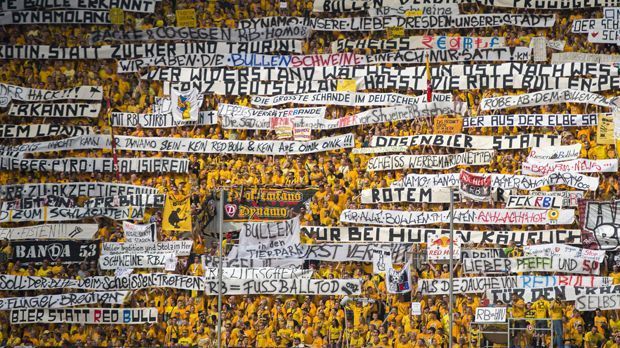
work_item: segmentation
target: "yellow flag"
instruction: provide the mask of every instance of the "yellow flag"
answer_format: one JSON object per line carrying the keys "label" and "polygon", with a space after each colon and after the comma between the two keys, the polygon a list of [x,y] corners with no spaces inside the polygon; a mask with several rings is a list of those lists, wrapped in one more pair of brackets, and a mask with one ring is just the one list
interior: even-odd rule
{"label": "yellow flag", "polygon": [[404,28],[399,26],[395,26],[397,27],[387,27],[387,35],[388,39],[396,38],[404,36]]}
{"label": "yellow flag", "polygon": [[342,92],[356,92],[357,88],[355,79],[347,79],[343,80],[338,80],[337,85],[337,91]]}
{"label": "yellow flag", "polygon": [[597,131],[596,136],[596,140],[597,144],[615,144],[614,129],[614,119],[612,115],[599,114],[598,117]]}
{"label": "yellow flag", "polygon": [[177,26],[180,27],[197,27],[197,23],[195,10],[193,9],[187,9],[183,10],[177,10],[176,13],[176,18]]}
{"label": "yellow flag", "polygon": [[188,195],[179,195],[167,194],[166,201],[164,208],[162,222],[162,230],[183,231],[192,231],[191,213],[190,196]]}
{"label": "yellow flag", "polygon": [[109,13],[110,22],[115,25],[123,25],[124,23],[124,10],[120,8],[115,8],[115,7],[110,9],[110,15]]}

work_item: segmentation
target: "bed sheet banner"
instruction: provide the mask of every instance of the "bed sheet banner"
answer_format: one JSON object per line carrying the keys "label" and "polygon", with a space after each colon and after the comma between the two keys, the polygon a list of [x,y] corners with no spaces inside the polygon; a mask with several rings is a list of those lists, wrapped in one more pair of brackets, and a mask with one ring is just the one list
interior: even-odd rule
{"label": "bed sheet banner", "polygon": [[580,157],[582,146],[581,142],[571,145],[550,146],[540,147],[536,147],[532,148],[526,160],[528,162],[541,161],[545,161],[554,162],[575,160]]}
{"label": "bed sheet banner", "polygon": [[17,241],[11,242],[12,251],[11,255],[11,259],[22,263],[35,262],[42,262],[46,260],[53,262],[85,262],[96,261],[100,254],[99,241],[84,241],[62,240],[56,241],[52,240],[48,241],[32,241]]}
{"label": "bed sheet banner", "polygon": [[340,52],[357,49],[369,49],[377,51],[397,51],[419,49],[450,50],[475,49],[481,49],[505,47],[505,38],[496,36],[490,37],[442,36],[444,35],[424,35],[422,36],[414,36],[384,40],[369,39],[355,40],[351,40],[345,39],[333,41],[331,45],[333,52]]}
{"label": "bed sheet banner", "polygon": [[[250,280],[228,279],[222,282],[221,293],[227,295],[255,295],[262,294],[266,295],[271,294],[306,295],[359,295],[361,292],[361,285],[360,280],[356,279],[288,279],[268,280],[248,279]],[[207,280],[205,294],[209,296],[219,294],[220,283],[216,280]]]}
{"label": "bed sheet banner", "polygon": [[160,157],[152,158],[118,158],[117,167],[113,158],[67,157],[55,159],[22,159],[4,156],[0,156],[0,170],[7,171],[48,172],[77,173],[159,173],[163,172],[172,173],[187,173],[189,169],[189,160],[176,158],[164,158]]}
{"label": "bed sheet banner", "polygon": [[509,136],[482,136],[463,134],[432,134],[426,135],[422,135],[404,136],[400,137],[394,136],[372,136],[370,146],[375,146],[379,147],[386,146],[439,146],[454,148],[487,150],[491,149],[500,150],[512,150],[532,147],[553,146],[561,145],[561,136],[556,135],[534,134],[525,134]]}
{"label": "bed sheet banner", "polygon": [[119,221],[122,220],[132,220],[144,218],[145,208],[142,207],[102,208],[69,208],[49,207],[45,206],[40,208],[4,210],[0,211],[0,222],[24,222],[33,221],[40,222],[63,221],[73,221],[99,217],[104,217]]}
{"label": "bed sheet banner", "polygon": [[45,295],[21,297],[10,297],[0,298],[0,311],[25,309],[34,308],[61,308],[102,303],[109,304],[122,305],[124,300],[128,293],[127,291],[117,292],[97,292],[75,293],[67,293],[56,295]]}
{"label": "bed sheet banner", "polygon": [[553,162],[533,160],[526,162],[522,162],[522,173],[526,175],[548,175],[552,173],[572,172],[573,173],[603,173],[618,172],[618,159],[591,160],[589,159],[576,159],[562,162]]}
{"label": "bed sheet banner", "polygon": [[490,164],[495,156],[495,151],[491,150],[483,150],[479,151],[472,151],[454,154],[444,155],[393,155],[372,157],[368,162],[365,170],[370,171],[399,170],[406,169],[417,169],[440,170],[449,169],[461,165],[478,166]]}
{"label": "bed sheet banner", "polygon": [[103,182],[94,182],[78,182],[56,183],[17,184],[7,185],[0,185],[0,196],[4,199],[17,199],[25,197],[33,197],[53,195],[72,197],[79,196],[87,196],[91,197],[98,196],[110,196],[140,194],[158,194],[157,188],[145,186],[126,184]]}
{"label": "bed sheet banner", "polygon": [[24,227],[6,228],[0,228],[0,240],[20,240],[31,239],[35,240],[44,239],[65,239],[84,240],[93,239],[98,230],[98,224],[44,224],[42,225],[37,225]]}
{"label": "bed sheet banner", "polygon": [[27,104],[12,104],[9,110],[9,115],[17,117],[44,117],[67,118],[77,118],[81,117],[92,118],[97,118],[100,112],[101,104],[69,103],[31,103]]}
{"label": "bed sheet banner", "polygon": [[316,189],[280,189],[249,187],[242,187],[240,188],[233,188],[227,192],[227,196],[224,205],[225,210],[223,219],[226,221],[244,221],[285,220],[292,218],[301,212],[306,206],[317,191]]}
{"label": "bed sheet banner", "polygon": [[[454,209],[454,223],[459,224],[506,225],[567,225],[574,223],[575,213],[574,209],[548,210],[524,209]],[[450,222],[450,211],[438,211],[432,212],[418,211],[381,210],[375,209],[345,209],[340,216],[340,222],[375,225],[424,225]]]}
{"label": "bed sheet banner", "polygon": [[117,127],[136,128],[139,126],[143,128],[163,128],[184,127],[210,125],[217,124],[217,116],[216,111],[200,111],[198,114],[198,121],[179,121],[175,120],[171,113],[156,113],[148,114],[130,113],[112,112],[111,117],[112,126]]}
{"label": "bed sheet banner", "polygon": [[617,250],[620,245],[620,200],[610,201],[585,201],[583,200],[579,202],[580,217],[582,215],[581,227],[583,234],[582,236],[584,247],[592,249],[611,250]]}
{"label": "bed sheet banner", "polygon": [[474,173],[471,173],[465,170],[461,170],[459,177],[460,184],[459,187],[459,193],[466,199],[479,202],[485,202],[491,200],[491,177]]}
{"label": "bed sheet banner", "polygon": [[511,114],[507,115],[484,115],[468,117],[464,117],[464,128],[497,127],[505,126],[514,127],[512,126],[537,127],[561,126],[563,127],[578,127],[593,126],[597,125],[597,114]]}
{"label": "bed sheet banner", "polygon": [[[247,268],[237,267],[223,267],[222,271],[223,278],[234,279],[272,279],[270,280],[279,279],[310,279],[314,271],[307,269],[282,268],[276,267]],[[205,275],[203,276],[207,279],[218,279],[219,275],[219,269],[215,267],[204,267]]]}
{"label": "bed sheet banner", "polygon": [[425,189],[407,188],[376,188],[374,189],[363,189],[361,195],[361,202],[364,204],[387,203],[403,202],[416,203],[450,203],[450,190],[447,188],[439,188],[435,189],[429,188]]}
{"label": "bed sheet banner", "polygon": [[83,135],[94,134],[96,133],[94,127],[82,126],[75,126],[51,124],[2,124],[0,127],[0,138],[6,139],[7,138],[33,138],[59,136],[67,136],[71,137]]}
{"label": "bed sheet banner", "polygon": [[193,244],[193,240],[176,240],[174,241],[148,242],[132,243],[126,242],[122,243],[116,242],[103,242],[101,246],[101,253],[104,255],[131,254],[173,254],[179,256],[189,256],[191,252]]}
{"label": "bed sheet banner", "polygon": [[276,222],[244,222],[239,233],[238,257],[245,258],[250,258],[259,257],[263,254],[269,254],[274,253],[286,257],[299,257],[303,252],[300,243],[300,220],[298,217],[288,220]]}
{"label": "bed sheet banner", "polygon": [[23,309],[10,312],[11,324],[53,323],[64,324],[94,324],[98,325],[105,324],[125,325],[132,324],[137,324],[156,323],[158,318],[158,308],[83,308],[75,309]]}
{"label": "bed sheet banner", "polygon": [[31,102],[35,102],[52,101],[72,99],[73,100],[86,100],[101,101],[103,97],[103,87],[97,86],[83,86],[61,90],[47,90],[4,84],[0,84],[0,107],[6,107],[13,100]]}
{"label": "bed sheet banner", "polygon": [[605,258],[605,251],[599,250],[584,249],[563,244],[543,244],[541,245],[535,245],[525,246],[523,249],[525,255],[530,255],[548,257],[559,257],[581,259],[602,263]]}
{"label": "bed sheet banner", "polygon": [[597,94],[584,91],[567,89],[556,89],[518,95],[511,95],[498,97],[484,98],[481,103],[481,110],[497,110],[516,107],[525,107],[564,103],[580,103],[589,104],[606,107],[610,107],[609,101],[604,97]]}

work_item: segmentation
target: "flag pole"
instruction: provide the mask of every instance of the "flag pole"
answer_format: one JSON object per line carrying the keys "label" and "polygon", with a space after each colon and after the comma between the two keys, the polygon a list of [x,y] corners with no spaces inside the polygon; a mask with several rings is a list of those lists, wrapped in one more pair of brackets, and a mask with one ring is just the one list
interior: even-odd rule
{"label": "flag pole", "polygon": [[454,241],[454,192],[453,188],[450,188],[450,240],[449,275],[449,280],[450,284],[449,289],[449,348],[453,348],[453,282],[453,271]]}
{"label": "flag pole", "polygon": [[223,268],[223,249],[222,245],[223,241],[223,214],[224,202],[226,198],[226,190],[222,189],[220,194],[220,198],[218,202],[217,212],[216,210],[218,220],[219,250],[218,277],[218,311],[217,334],[217,347],[220,348],[222,347],[222,294]]}

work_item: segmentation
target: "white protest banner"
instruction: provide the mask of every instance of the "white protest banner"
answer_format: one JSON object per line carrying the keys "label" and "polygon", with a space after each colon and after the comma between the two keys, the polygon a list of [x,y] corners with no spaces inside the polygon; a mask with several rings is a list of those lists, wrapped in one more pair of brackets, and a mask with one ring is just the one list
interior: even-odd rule
{"label": "white protest banner", "polygon": [[[522,209],[454,209],[454,223],[492,225],[498,224],[515,225],[546,225],[550,224],[564,225],[574,223],[574,209],[550,210]],[[340,222],[375,225],[423,225],[450,222],[450,211],[411,211],[364,209],[344,209],[340,216]]]}
{"label": "white protest banner", "polygon": [[256,254],[260,255],[265,253],[278,255],[282,258],[297,257],[303,252],[300,247],[300,219],[297,217],[292,219],[278,222],[247,222],[242,224],[239,234],[238,257],[244,258],[251,254]]}
{"label": "white protest banner", "polygon": [[[448,236],[437,234],[431,236],[428,242],[427,249],[427,260],[431,261],[440,261],[452,259],[461,259],[461,246],[462,242],[458,235],[453,236],[456,238],[452,239]],[[452,254],[451,251],[451,247],[452,249]]]}
{"label": "white protest banner", "polygon": [[193,240],[177,240],[175,241],[165,241],[146,243],[135,243],[127,242],[123,243],[113,242],[103,242],[101,251],[103,255],[134,254],[173,254],[179,256],[189,256],[193,245]]}
{"label": "white protest banner", "polygon": [[109,17],[110,11],[82,10],[50,10],[48,11],[18,11],[0,12],[0,25],[19,25],[42,24],[54,24],[65,25],[70,24],[111,25]]}
{"label": "white protest banner", "polygon": [[580,154],[582,146],[580,142],[572,145],[549,146],[541,147],[536,147],[532,148],[527,158],[527,162],[542,161],[549,161],[553,162],[575,160],[580,157]]}
{"label": "white protest banner", "polygon": [[538,1],[516,0],[476,0],[478,3],[489,6],[514,8],[533,9],[563,10],[576,9],[581,9],[593,7],[598,7],[613,6],[618,4],[617,0],[581,0],[559,1]]}
{"label": "white protest banner", "polygon": [[481,104],[481,110],[496,110],[514,107],[524,107],[564,103],[584,103],[593,105],[610,107],[609,102],[606,98],[600,95],[584,91],[567,89],[556,89],[524,94],[504,96],[499,97],[483,98]]}
{"label": "white protest banner", "polygon": [[83,196],[95,197],[96,196],[111,196],[141,194],[157,194],[159,189],[152,187],[135,185],[118,183],[98,182],[77,182],[55,183],[16,184],[6,185],[0,185],[0,196],[4,199],[16,199],[26,197],[36,197],[52,195],[72,197]]}
{"label": "white protest banner", "polygon": [[379,51],[398,51],[419,49],[442,50],[482,49],[505,47],[505,38],[496,36],[488,37],[447,36],[439,35],[423,35],[421,36],[414,36],[384,40],[371,39],[353,40],[344,39],[333,41],[331,45],[332,52],[340,52],[357,49],[369,49]]}
{"label": "white protest banner", "polygon": [[[445,236],[450,234],[450,230],[427,228],[387,227],[368,226],[354,227],[335,226],[329,227],[321,227],[305,226],[301,228],[308,234],[314,234],[316,240],[324,242],[369,242],[411,243],[415,244],[428,243],[431,235],[439,234]],[[544,243],[566,243],[579,244],[581,239],[581,230],[554,230],[519,230],[513,231],[509,230],[495,231],[455,230],[454,233],[462,240],[463,244],[477,244],[481,243],[499,245],[508,245],[511,241],[518,245],[525,245],[530,239]]]}
{"label": "white protest banner", "polygon": [[412,288],[410,265],[411,264],[407,263],[399,270],[394,269],[392,265],[389,265],[386,271],[386,276],[385,274],[387,292],[393,294],[399,294],[411,292]]}
{"label": "white protest banner", "polygon": [[[258,268],[263,267],[270,267],[291,268],[302,269],[305,260],[299,259],[257,259],[225,258],[220,260],[224,267]],[[219,267],[220,262],[219,258],[208,255],[202,255],[203,267]]]}
{"label": "white protest banner", "polygon": [[525,134],[506,136],[480,136],[464,134],[422,134],[418,135],[397,137],[393,136],[373,136],[369,145],[378,147],[387,146],[432,146],[456,148],[469,149],[479,149],[512,150],[532,147],[553,146],[560,145],[562,136],[541,134]]}
{"label": "white protest banner", "polygon": [[216,111],[200,111],[198,115],[198,121],[178,121],[174,119],[171,113],[156,113],[148,114],[128,113],[112,112],[111,117],[112,126],[117,127],[137,128],[139,126],[143,128],[162,128],[185,127],[200,125],[210,125],[217,124],[217,116]]}
{"label": "white protest banner", "polygon": [[0,211],[0,222],[16,222],[39,221],[43,222],[52,221],[72,221],[98,217],[105,217],[116,220],[127,220],[142,219],[146,208],[140,207],[104,208],[70,208],[48,207],[45,206],[40,208],[24,209],[18,209],[4,210]]}
{"label": "white protest banner", "polygon": [[507,319],[507,307],[477,307],[474,322],[478,324],[486,324],[501,323],[505,323]]}
{"label": "white protest banner", "polygon": [[613,310],[620,309],[620,294],[616,293],[611,294],[591,295],[580,296],[576,298],[575,303],[575,309],[581,311],[609,310]]}
{"label": "white protest banner", "polygon": [[[617,18],[612,25],[607,25],[603,24],[602,26],[596,25],[592,30],[588,32],[588,42],[595,43],[616,44],[616,45],[620,43],[620,30],[618,30],[620,27],[617,23]],[[610,29],[610,27],[614,28],[616,29]],[[607,28],[604,27],[607,26]]]}
{"label": "white protest banner", "polygon": [[411,314],[414,315],[422,315],[422,311],[421,304],[420,302],[412,302],[411,305]]}
{"label": "white protest banner", "polygon": [[384,248],[379,247],[374,249],[372,258],[373,270],[373,274],[377,274],[386,273],[387,270],[392,264],[391,250]]}
{"label": "white protest banner", "polygon": [[0,298],[0,311],[34,308],[61,308],[101,303],[121,305],[128,293],[127,291],[117,292],[97,292],[75,293],[65,293],[57,295],[44,295],[24,297],[8,297]]}
{"label": "white protest banner", "polygon": [[404,146],[388,146],[384,147],[373,147],[353,148],[351,151],[352,154],[370,154],[387,153],[400,152],[404,152],[408,150],[408,147]]}
{"label": "white protest banner", "polygon": [[536,62],[545,62],[547,59],[547,48],[546,41],[547,41],[545,37],[532,37],[530,40],[530,47],[533,51],[533,60]]}
{"label": "white protest banner", "polygon": [[368,11],[369,16],[373,17],[390,16],[410,16],[433,15],[444,15],[448,16],[461,14],[457,3],[451,3],[449,4],[425,4],[417,5],[411,4],[398,7],[387,7],[387,6],[375,8],[369,8]]}
{"label": "white protest banner", "polygon": [[72,99],[73,100],[91,100],[100,101],[103,97],[103,88],[98,86],[83,86],[61,90],[46,90],[12,85],[0,83],[0,107],[6,107],[13,100],[32,102],[51,101]]}
{"label": "white protest banner", "polygon": [[94,1],[74,0],[52,1],[35,2],[16,0],[5,0],[0,6],[0,11],[10,11],[33,10],[42,8],[47,9],[56,9],[60,8],[81,9],[108,10],[116,7],[128,12],[150,13],[154,12],[156,4],[158,0],[133,0],[128,2],[120,0],[102,0]]}
{"label": "white protest banner", "polygon": [[500,289],[487,290],[485,294],[491,303],[496,303],[500,302],[507,303],[511,302],[513,294],[522,298],[527,303],[531,303],[537,301],[541,295],[547,300],[559,299],[562,301],[575,301],[579,298],[590,296],[610,295],[620,292],[620,286],[590,287],[559,285],[561,286],[538,288],[518,288],[506,290]]}
{"label": "white protest banner", "polygon": [[511,263],[510,258],[463,258],[462,263],[462,269],[464,274],[485,274],[502,273],[506,273],[510,271]]}
{"label": "white protest banner", "polygon": [[30,103],[28,104],[12,104],[9,110],[9,116],[24,117],[61,117],[72,118],[81,117],[94,118],[98,117],[102,104],[68,103]]}
{"label": "white protest banner", "polygon": [[296,104],[319,105],[362,106],[376,106],[413,105],[423,104],[422,109],[416,108],[415,111],[424,112],[421,110],[446,109],[452,109],[459,113],[463,108],[461,103],[454,103],[457,105],[452,105],[452,100],[446,94],[438,93],[433,93],[433,100],[434,104],[427,104],[427,95],[415,96],[409,96],[401,94],[389,93],[371,93],[349,92],[326,92],[322,93],[314,93],[287,95],[269,96],[252,96],[252,104],[258,106],[276,106],[291,103]]}
{"label": "white protest banner", "polygon": [[581,259],[602,263],[605,258],[605,250],[600,250],[584,249],[563,244],[553,243],[555,244],[530,245],[524,246],[523,250],[525,255],[541,256],[546,257],[557,257]]}
{"label": "white protest banner", "polygon": [[549,196],[542,196],[514,195],[510,195],[506,203],[506,208],[540,208],[545,209],[560,208],[564,207],[562,206],[563,201],[561,197]]}
{"label": "white protest banner", "polygon": [[507,256],[504,249],[466,249],[461,251],[461,256],[463,260],[468,258],[477,259],[503,258],[506,258]]}
{"label": "white protest banner", "polygon": [[562,286],[591,288],[596,287],[602,287],[612,285],[613,281],[612,277],[585,276],[573,275],[557,275],[553,276],[545,275],[522,275],[517,277],[518,279],[518,286],[515,288],[542,288]]}
{"label": "white protest banner", "polygon": [[[534,190],[544,186],[566,185],[581,190],[595,191],[599,185],[599,177],[591,177],[576,173],[566,172],[554,173],[545,176],[539,177],[511,174],[486,174],[491,176],[491,187],[506,189]],[[448,174],[408,174],[404,179],[392,183],[392,187],[412,187],[417,188],[440,187],[454,187],[458,186],[460,181],[458,172]]]}
{"label": "white protest banner", "polygon": [[418,0],[414,1],[408,0],[405,1],[401,0],[376,0],[372,1],[364,0],[314,0],[312,12],[352,12],[365,11],[380,8],[397,8],[409,6],[444,6],[452,4],[459,4],[461,0],[449,0],[440,4],[436,4],[428,2],[426,3]]}
{"label": "white protest banner", "polygon": [[[32,171],[53,172],[76,173],[112,173],[116,172],[123,173],[159,173],[163,172],[176,173],[187,173],[189,169],[189,160],[185,159],[155,157],[157,158],[118,158],[118,160],[111,158],[67,157],[55,159],[22,159],[0,156],[0,170],[15,171]],[[116,161],[119,166],[114,166]]]}
{"label": "white protest banner", "polygon": [[562,40],[547,40],[546,43],[547,47],[559,51],[564,51],[565,45],[566,45],[566,41]]}
{"label": "white protest banner", "polygon": [[5,59],[24,59],[37,60],[41,59],[56,60],[70,60],[89,59],[93,60],[108,59],[119,59],[161,56],[175,56],[191,54],[224,53],[254,52],[258,53],[281,52],[302,53],[302,40],[274,40],[232,43],[228,42],[195,42],[173,43],[142,43],[106,45],[97,47],[87,46],[62,47],[46,45],[8,45],[0,46],[0,58]]}
{"label": "white protest banner", "polygon": [[534,160],[526,162],[522,162],[522,173],[526,175],[546,175],[559,172],[586,173],[593,173],[614,172],[618,172],[618,159],[593,160],[580,158],[574,160],[559,162],[553,162]]}
{"label": "white protest banner", "polygon": [[532,196],[555,197],[562,199],[561,206],[564,207],[578,207],[578,200],[583,199],[585,193],[581,191],[532,191],[528,193]]}
{"label": "white protest banner", "polygon": [[508,115],[483,115],[472,117],[463,117],[463,128],[495,127],[508,126],[540,127],[556,126],[569,127],[576,127],[593,126],[597,125],[597,114],[512,114]]}
{"label": "white protest banner", "polygon": [[157,323],[158,313],[158,308],[72,308],[70,309],[26,309],[14,310],[10,312],[11,324],[53,323],[84,324],[122,324],[134,324]]}
{"label": "white protest banner", "polygon": [[14,200],[7,200],[2,202],[0,210],[23,209],[27,209],[47,207],[55,207],[72,208],[77,206],[76,199],[71,197],[48,195],[49,196],[29,197],[25,197],[20,199]]}
{"label": "white protest banner", "polygon": [[[553,53],[551,63],[554,64],[566,63],[575,62],[584,62],[594,63],[611,64],[620,62],[620,55],[608,54],[582,53],[583,52],[565,52],[561,53]],[[573,21],[574,23],[578,21]]]}
{"label": "white protest banner", "polygon": [[115,254],[113,255],[100,255],[98,262],[100,269],[107,270],[111,270],[119,268],[165,268],[166,262],[172,255],[166,254]]}
{"label": "white protest banner", "polygon": [[191,121],[195,122],[198,120],[199,110],[203,100],[203,96],[199,94],[197,90],[192,88],[188,91],[181,92],[173,88],[170,93],[171,97],[171,112],[174,121],[181,122]]}
{"label": "white protest banner", "polygon": [[395,16],[383,17],[313,18],[307,17],[267,17],[249,18],[238,21],[237,26],[242,29],[251,28],[262,28],[287,25],[307,25],[317,31],[383,31],[390,27],[402,27],[406,29],[438,29],[461,28],[497,27],[505,25],[510,25],[522,27],[552,27],[555,22],[555,15],[512,14],[508,13],[494,13],[492,14],[480,14],[445,16],[426,16],[404,17]]}
{"label": "white protest banner", "polygon": [[125,238],[126,243],[146,243],[155,242],[157,238],[156,233],[155,223],[145,224],[134,224],[124,220],[122,225]]}
{"label": "white protest banner", "polygon": [[84,207],[96,207],[100,208],[109,207],[115,207],[134,206],[154,208],[163,208],[165,203],[166,195],[160,194],[143,194],[139,195],[132,195],[110,196],[93,197],[83,202]]}
{"label": "white protest banner", "polygon": [[527,272],[551,272],[574,273],[580,274],[595,275],[600,272],[600,264],[596,261],[579,258],[549,257],[531,256],[524,257],[510,258],[510,272],[516,273]]}
{"label": "white protest banner", "polygon": [[398,170],[405,169],[418,169],[441,170],[453,168],[459,165],[469,165],[473,166],[486,165],[490,164],[493,159],[495,154],[495,150],[483,150],[479,151],[472,151],[454,154],[444,155],[390,155],[373,157],[368,161],[366,169],[368,171]]}
{"label": "white protest banner", "polygon": [[[248,268],[234,267],[236,268],[228,267],[222,267],[222,276],[226,279],[310,279],[314,271],[305,269],[284,268],[274,267]],[[207,279],[217,279],[219,276],[219,269],[214,267],[208,267],[204,269],[205,273],[204,277]]]}
{"label": "white protest banner", "polygon": [[98,224],[43,224],[43,225],[9,228],[0,228],[0,240],[47,239],[63,239],[84,240],[93,239],[98,230]]}
{"label": "white protest banner", "polygon": [[374,189],[364,189],[361,194],[361,201],[363,204],[384,203],[406,202],[413,203],[450,203],[450,190],[446,188],[441,188],[433,189],[429,188],[425,189],[409,188],[376,188]]}
{"label": "white protest banner", "polygon": [[256,109],[244,106],[231,104],[219,104],[217,112],[218,116],[241,117],[298,117],[302,118],[307,117],[324,118],[326,110],[326,107],[313,107],[299,108],[277,109]]}
{"label": "white protest banner", "polygon": [[584,234],[584,244],[586,236],[588,242],[602,250],[616,250],[620,245],[620,236],[619,232],[620,224],[620,200],[614,200],[612,201],[591,201],[579,202],[579,208],[584,210],[585,214],[582,213],[581,227]]}
{"label": "white protest banner", "polygon": [[465,199],[480,202],[488,201],[492,199],[491,195],[492,191],[491,184],[491,177],[481,174],[471,173],[465,170],[461,170],[459,177],[459,194]]}
{"label": "white protest banner", "polygon": [[[221,291],[223,295],[264,295],[275,294],[298,295],[321,295],[325,296],[344,295],[357,295],[361,294],[361,284],[359,279],[283,279],[271,280],[251,279],[247,280],[239,279],[225,279],[221,285]],[[205,296],[219,295],[220,284],[217,280],[206,280]]]}
{"label": "white protest banner", "polygon": [[293,26],[271,27],[258,30],[251,28],[247,29],[227,28],[223,27],[203,28],[179,27],[155,27],[147,29],[138,29],[129,31],[107,30],[94,32],[89,35],[90,42],[93,43],[104,41],[163,41],[167,40],[172,41],[180,40],[205,41],[246,42],[280,39],[306,39],[310,34],[309,27],[301,25]]}
{"label": "white protest banner", "polygon": [[51,124],[2,124],[0,127],[0,138],[31,138],[57,136],[68,136],[72,137],[76,136],[92,134],[96,133],[93,127],[81,126],[75,126]]}

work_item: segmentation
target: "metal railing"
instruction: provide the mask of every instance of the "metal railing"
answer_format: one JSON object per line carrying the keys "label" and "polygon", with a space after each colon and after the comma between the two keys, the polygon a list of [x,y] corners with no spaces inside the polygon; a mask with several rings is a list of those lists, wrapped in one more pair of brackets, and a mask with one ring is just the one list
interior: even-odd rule
{"label": "metal railing", "polygon": [[[549,318],[508,318],[508,348],[512,348],[513,332],[515,332],[515,336],[520,336],[527,331],[531,331],[533,333],[543,333],[549,332],[550,338],[550,347],[553,347],[554,341],[553,320]],[[515,322],[521,322],[525,322],[525,327],[515,327]],[[545,322],[544,326],[540,328],[537,327],[539,322]],[[513,347],[520,347],[521,342],[517,342],[517,344]],[[520,331],[524,331],[523,332],[519,335]],[[528,344],[529,347],[529,341]]]}

